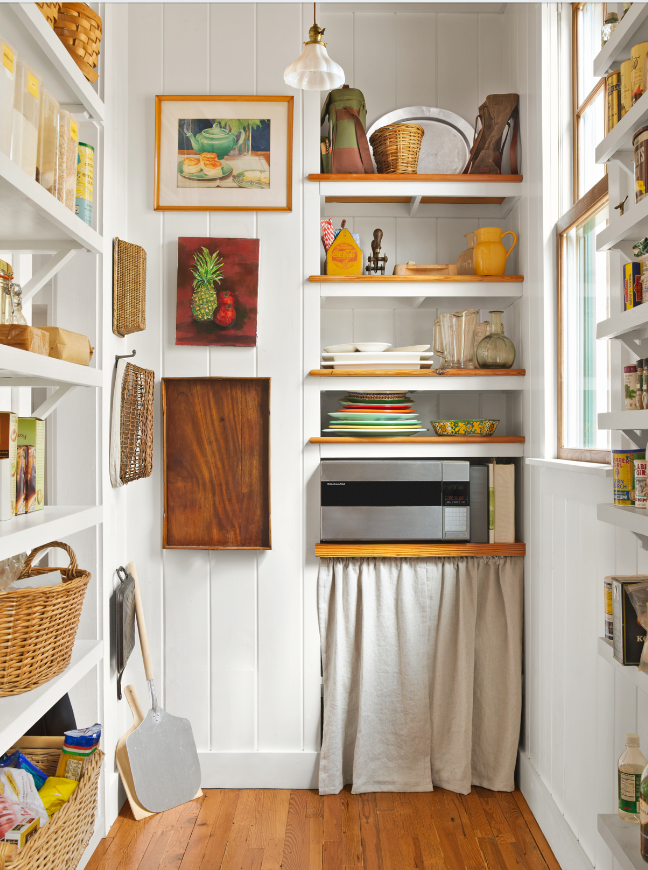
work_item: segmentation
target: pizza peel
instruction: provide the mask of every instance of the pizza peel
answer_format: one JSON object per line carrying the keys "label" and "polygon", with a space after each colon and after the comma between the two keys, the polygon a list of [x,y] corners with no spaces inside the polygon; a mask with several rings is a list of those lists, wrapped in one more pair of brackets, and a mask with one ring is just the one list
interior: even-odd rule
{"label": "pizza peel", "polygon": [[135,563],[129,562],[128,571],[135,583],[135,608],[146,677],[150,687],[152,706],[141,724],[137,724],[125,737],[128,758],[136,800],[151,814],[170,809],[200,796],[200,766],[190,720],[169,714],[158,703],[155,690],[152,663],[148,643],[139,584]]}

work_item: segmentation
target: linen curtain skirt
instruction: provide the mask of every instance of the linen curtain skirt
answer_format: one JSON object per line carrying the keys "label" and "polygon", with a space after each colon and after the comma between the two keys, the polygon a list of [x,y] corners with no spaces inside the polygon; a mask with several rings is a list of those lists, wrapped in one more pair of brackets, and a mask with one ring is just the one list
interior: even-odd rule
{"label": "linen curtain skirt", "polygon": [[335,794],[351,782],[353,793],[380,791],[430,791],[433,784],[466,795],[474,784],[493,790],[512,791],[521,720],[523,588],[523,557],[489,557],[458,559],[321,559],[318,583],[318,602],[324,693],[324,720],[319,779],[320,794]]}

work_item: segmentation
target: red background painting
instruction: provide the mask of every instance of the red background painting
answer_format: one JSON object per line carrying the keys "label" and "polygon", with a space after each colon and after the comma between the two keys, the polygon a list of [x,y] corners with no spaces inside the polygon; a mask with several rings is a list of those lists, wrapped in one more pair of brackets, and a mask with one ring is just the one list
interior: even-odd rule
{"label": "red background painting", "polygon": [[[176,345],[239,346],[256,346],[258,290],[259,239],[222,238],[178,238],[178,264],[176,330]],[[191,308],[193,289],[193,276],[191,270],[194,266],[194,253],[202,250],[204,246],[212,255],[217,249],[224,263],[222,271],[223,277],[220,283],[215,284],[215,291],[228,290],[234,293],[235,299],[236,321],[228,328],[219,327],[214,321],[199,322],[193,319]]]}

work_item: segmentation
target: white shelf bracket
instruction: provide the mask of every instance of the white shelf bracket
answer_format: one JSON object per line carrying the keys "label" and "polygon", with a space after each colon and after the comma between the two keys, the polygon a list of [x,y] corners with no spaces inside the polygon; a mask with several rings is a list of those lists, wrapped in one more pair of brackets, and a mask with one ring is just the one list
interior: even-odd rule
{"label": "white shelf bracket", "polygon": [[66,250],[57,251],[44,266],[40,268],[26,284],[22,286],[22,295],[23,303],[28,301],[61,269],[72,259],[80,248],[74,248]]}
{"label": "white shelf bracket", "polygon": [[643,550],[648,550],[648,535],[640,534],[642,533],[632,532],[638,540]]}
{"label": "white shelf bracket", "polygon": [[623,434],[639,448],[645,448],[648,440],[648,430],[644,430],[622,429]]}
{"label": "white shelf bracket", "polygon": [[[632,156],[629,151],[626,158],[626,152],[617,152],[617,156],[613,157],[608,160],[608,164],[616,164],[632,179],[633,185],[635,180],[634,163],[630,163]],[[619,156],[623,153],[623,157]]]}
{"label": "white shelf bracket", "polygon": [[422,196],[415,196],[411,198],[409,209],[409,216],[411,217],[415,216],[416,212],[417,212],[422,200]]}
{"label": "white shelf bracket", "polygon": [[67,394],[76,389],[76,385],[64,384],[58,387],[33,413],[32,416],[44,419],[52,413]]}

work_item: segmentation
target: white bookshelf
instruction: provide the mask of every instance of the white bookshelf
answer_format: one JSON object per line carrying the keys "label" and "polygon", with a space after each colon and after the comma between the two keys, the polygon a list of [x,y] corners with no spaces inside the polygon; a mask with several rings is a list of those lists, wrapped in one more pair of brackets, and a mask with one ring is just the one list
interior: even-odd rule
{"label": "white bookshelf", "polygon": [[597,816],[597,828],[601,836],[618,862],[621,870],[644,870],[646,864],[641,857],[639,840],[640,826],[623,820],[616,814],[602,814]]}
{"label": "white bookshelf", "polygon": [[[34,548],[48,541],[61,540],[80,531],[91,528],[102,522],[103,510],[101,506],[58,506],[46,505],[43,510],[21,515],[0,523],[0,560],[24,551],[29,552]],[[63,559],[67,558],[63,553]]]}
{"label": "white bookshelf", "polygon": [[600,78],[619,66],[622,61],[630,58],[630,51],[632,46],[646,39],[648,32],[648,4],[635,2],[625,14],[607,43],[595,57],[593,63],[593,74],[595,78]]}

